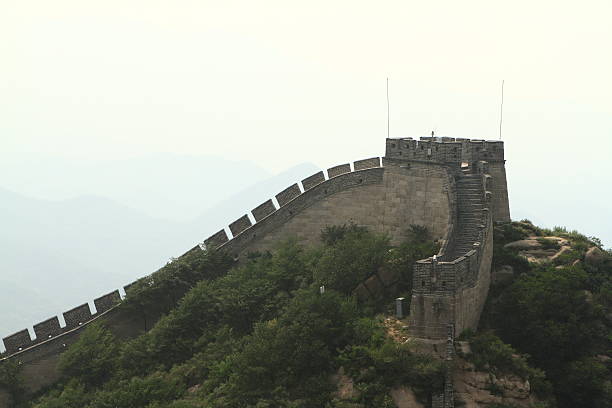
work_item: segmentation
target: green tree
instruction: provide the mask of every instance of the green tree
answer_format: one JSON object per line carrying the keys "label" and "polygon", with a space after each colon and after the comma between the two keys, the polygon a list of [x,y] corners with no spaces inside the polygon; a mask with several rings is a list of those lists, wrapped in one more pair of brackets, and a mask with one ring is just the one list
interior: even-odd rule
{"label": "green tree", "polygon": [[79,339],[62,354],[59,363],[59,370],[66,377],[71,377],[77,379],[83,383],[90,386],[99,385],[111,378],[117,367],[117,363],[119,347],[116,339],[109,330],[99,323],[95,323],[90,325],[80,334]]}

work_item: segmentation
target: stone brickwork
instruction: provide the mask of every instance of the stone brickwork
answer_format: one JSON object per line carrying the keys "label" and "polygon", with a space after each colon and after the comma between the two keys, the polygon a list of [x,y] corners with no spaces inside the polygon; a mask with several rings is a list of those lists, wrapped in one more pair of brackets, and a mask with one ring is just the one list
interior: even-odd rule
{"label": "stone brickwork", "polygon": [[7,353],[15,353],[31,345],[32,341],[29,334],[28,330],[24,329],[11,335],[3,338],[3,340]]}
{"label": "stone brickwork", "polygon": [[118,289],[112,292],[95,299],[94,304],[96,308],[97,313],[101,313],[111,309],[114,306],[119,303],[120,303],[121,299]]}
{"label": "stone brickwork", "polygon": [[66,323],[66,328],[74,328],[81,325],[90,320],[91,320],[92,316],[89,306],[86,302],[85,304],[79,306],[68,311],[63,313],[63,316]]}
{"label": "stone brickwork", "polygon": [[240,218],[229,225],[229,228],[233,235],[236,236],[252,225],[251,221],[250,220],[247,215],[245,215]]}
{"label": "stone brickwork", "polygon": [[276,209],[271,199],[268,200],[252,210],[252,213],[257,223],[263,219],[274,212]]}
{"label": "stone brickwork", "polygon": [[[437,257],[419,261],[415,266],[410,321],[410,330],[414,336],[438,339],[446,338],[450,323],[457,334],[466,328],[475,328],[488,292],[493,241],[492,224],[510,220],[502,142],[447,138],[405,138],[386,140],[386,155],[381,162],[378,157],[355,162],[352,171],[349,163],[327,169],[327,179],[321,171],[301,181],[304,193],[297,183],[277,194],[278,209],[270,199],[251,211],[255,225],[246,214],[228,227],[234,236],[231,240],[223,228],[187,252],[218,248],[228,252],[238,258],[251,251],[272,249],[279,240],[295,237],[305,243],[318,242],[322,228],[352,222],[389,235],[395,244],[403,240],[410,224],[425,225],[442,246]],[[84,326],[97,319],[110,315],[121,300],[117,290],[94,300],[96,312],[93,316],[87,303],[62,314],[67,326],[60,327],[58,318],[54,317],[33,326],[36,337],[33,341],[26,329],[2,339],[10,359],[18,355],[29,389],[36,390],[49,385],[59,377],[56,368],[59,354],[76,339]],[[367,293],[382,293],[397,282],[380,271],[355,289]],[[433,400],[449,408],[448,383],[444,396]],[[46,375],[39,375],[44,364]],[[124,286],[126,292],[132,284]]]}
{"label": "stone brickwork", "polygon": [[323,172],[321,171],[313,175],[306,178],[301,181],[303,187],[305,191],[309,190],[315,186],[325,181],[325,177]]}
{"label": "stone brickwork", "polygon": [[226,232],[222,229],[205,240],[204,241],[205,246],[208,248],[208,247],[212,248],[217,247],[223,244],[228,241],[228,237]]}
{"label": "stone brickwork", "polygon": [[317,185],[279,209],[271,216],[257,223],[237,237],[219,247],[239,257],[243,252],[271,249],[280,240],[296,237],[305,243],[311,244],[319,241],[321,230],[326,227],[351,222],[368,227],[375,232],[388,233],[396,244],[404,239],[409,225],[416,224],[427,226],[436,239],[443,241],[446,237],[450,220],[450,209],[448,192],[444,189],[449,185],[449,175],[444,168],[427,164],[417,164],[409,169],[391,165],[384,168],[372,168],[343,174]]}
{"label": "stone brickwork", "polygon": [[327,172],[330,179],[337,176],[347,173],[351,172],[350,164],[342,164],[344,165],[339,165],[328,169]]}
{"label": "stone brickwork", "polygon": [[296,183],[276,195],[276,198],[280,206],[283,206],[289,202],[293,199],[301,194],[301,192],[297,183]]}
{"label": "stone brickwork", "polygon": [[36,338],[36,339],[41,341],[54,336],[58,335],[62,333],[58,317],[54,315],[54,317],[37,324],[33,326]]}
{"label": "stone brickwork", "polygon": [[373,158],[361,160],[354,162],[354,169],[355,171],[360,170],[362,170],[370,168],[379,167],[380,165],[380,158],[376,157],[377,158]]}
{"label": "stone brickwork", "polygon": [[480,161],[456,174],[456,218],[450,242],[436,257],[418,261],[414,268],[410,323],[410,331],[414,336],[437,339],[444,337],[444,326],[451,323],[459,333],[466,329],[476,329],[488,292],[489,286],[493,236],[492,232],[491,195],[486,186],[492,182],[492,177],[486,173],[489,169],[488,162]]}

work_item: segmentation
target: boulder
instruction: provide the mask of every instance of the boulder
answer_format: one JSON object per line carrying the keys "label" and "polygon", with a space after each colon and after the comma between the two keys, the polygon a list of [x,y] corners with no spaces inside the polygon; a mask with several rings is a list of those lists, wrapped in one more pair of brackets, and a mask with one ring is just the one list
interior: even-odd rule
{"label": "boulder", "polygon": [[418,402],[414,393],[412,390],[404,386],[400,387],[396,387],[391,390],[391,396],[395,404],[399,408],[424,408],[424,405]]}
{"label": "boulder", "polygon": [[505,245],[504,247],[506,248],[522,250],[532,250],[541,248],[542,245],[535,239],[523,239],[525,240],[520,240],[511,242]]}
{"label": "boulder", "polygon": [[603,263],[606,259],[607,258],[607,254],[603,251],[597,247],[593,247],[589,248],[585,255],[585,263],[592,265],[599,265]]}

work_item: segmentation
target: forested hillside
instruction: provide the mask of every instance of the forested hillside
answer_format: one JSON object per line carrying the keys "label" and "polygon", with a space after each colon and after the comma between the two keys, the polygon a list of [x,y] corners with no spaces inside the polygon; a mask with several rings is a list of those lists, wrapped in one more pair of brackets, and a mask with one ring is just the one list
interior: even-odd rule
{"label": "forested hillside", "polygon": [[[410,299],[412,267],[415,261],[438,252],[422,228],[411,226],[409,240],[394,248],[388,238],[354,225],[331,227],[322,232],[320,245],[307,248],[294,241],[283,242],[271,253],[254,253],[239,266],[221,252],[197,252],[176,260],[130,289],[127,300],[118,307],[137,313],[162,316],[146,334],[125,341],[117,338],[102,324],[91,325],[61,358],[62,381],[30,398],[23,392],[18,365],[10,362],[0,365],[0,385],[11,392],[16,407],[52,408],[171,407],[385,407],[406,406],[400,395],[412,395],[414,406],[428,406],[432,394],[441,391],[446,370],[445,361],[406,336],[404,321],[393,320],[393,301],[398,295]],[[505,398],[504,379],[517,378],[526,383],[528,397],[520,406],[547,407],[609,407],[612,403],[611,368],[612,286],[610,253],[602,250],[597,240],[561,230],[544,231],[525,221],[496,227],[493,282],[478,333],[461,333],[467,347],[458,351],[457,373],[483,373],[490,402],[481,406],[511,407],[515,399]],[[402,277],[399,285],[363,299],[352,294],[358,284],[380,270]],[[461,393],[457,393],[456,406],[466,405]]]}

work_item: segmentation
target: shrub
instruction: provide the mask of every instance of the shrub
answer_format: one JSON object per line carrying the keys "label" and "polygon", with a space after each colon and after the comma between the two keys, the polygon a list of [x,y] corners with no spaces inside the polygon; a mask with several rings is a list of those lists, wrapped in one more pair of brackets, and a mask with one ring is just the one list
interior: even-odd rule
{"label": "shrub", "polygon": [[59,369],[63,376],[75,378],[84,384],[90,386],[99,385],[111,378],[117,366],[118,344],[115,338],[109,330],[99,323],[93,323],[88,326],[80,335],[77,341],[66,350],[61,356],[59,363]]}

